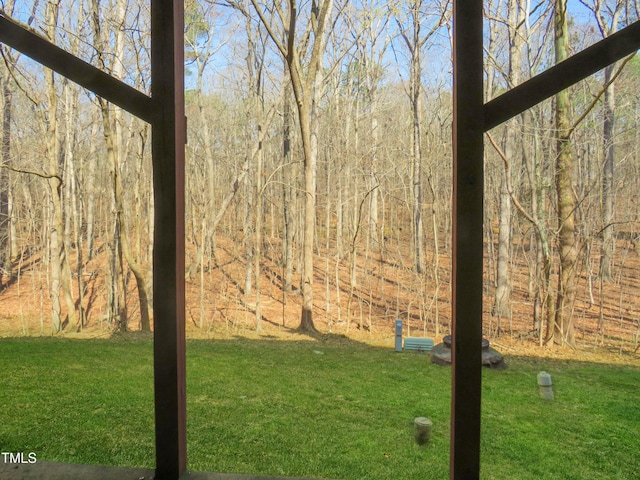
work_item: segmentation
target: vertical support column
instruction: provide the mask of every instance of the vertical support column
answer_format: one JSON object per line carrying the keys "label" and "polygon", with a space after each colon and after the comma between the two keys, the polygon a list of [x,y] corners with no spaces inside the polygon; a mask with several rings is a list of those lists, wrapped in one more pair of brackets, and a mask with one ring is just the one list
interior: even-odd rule
{"label": "vertical support column", "polygon": [[453,6],[454,50],[453,55],[454,69],[453,186],[453,269],[452,275],[453,293],[453,332],[452,353],[453,363],[450,479],[479,479],[480,461],[481,374],[483,255],[483,188],[484,184],[483,153],[483,25],[482,0],[454,0]]}
{"label": "vertical support column", "polygon": [[186,397],[184,251],[184,157],[185,147],[184,86],[184,24],[183,2],[179,0],[151,0],[152,99],[154,107],[152,127],[152,146],[155,220],[153,261],[154,367],[156,445],[156,480],[177,480],[186,470]]}

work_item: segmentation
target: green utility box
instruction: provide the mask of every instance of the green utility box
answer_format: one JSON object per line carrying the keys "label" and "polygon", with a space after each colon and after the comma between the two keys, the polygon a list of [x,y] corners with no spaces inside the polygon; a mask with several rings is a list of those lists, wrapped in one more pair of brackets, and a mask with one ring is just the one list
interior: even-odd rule
{"label": "green utility box", "polygon": [[430,353],[434,345],[434,340],[429,338],[412,337],[408,337],[404,339],[404,351],[412,351]]}

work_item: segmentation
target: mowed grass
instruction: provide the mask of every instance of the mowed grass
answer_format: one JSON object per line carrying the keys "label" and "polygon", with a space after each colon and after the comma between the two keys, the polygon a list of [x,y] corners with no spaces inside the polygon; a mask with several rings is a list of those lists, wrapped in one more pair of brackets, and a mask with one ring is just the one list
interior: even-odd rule
{"label": "mowed grass", "polygon": [[[321,341],[220,340],[188,342],[188,454],[190,470],[296,476],[336,479],[448,479],[451,369],[432,365],[426,355],[396,352],[338,338]],[[152,345],[150,339],[133,336],[107,340],[31,339],[0,339],[0,451],[37,453],[37,459],[80,463],[154,467],[154,443]],[[640,479],[640,368],[516,357],[508,359],[508,371],[483,371],[482,479]],[[418,447],[413,440],[413,418],[425,415],[434,421],[431,443]],[[556,400],[544,403],[537,395],[536,374],[543,369],[553,376]]]}

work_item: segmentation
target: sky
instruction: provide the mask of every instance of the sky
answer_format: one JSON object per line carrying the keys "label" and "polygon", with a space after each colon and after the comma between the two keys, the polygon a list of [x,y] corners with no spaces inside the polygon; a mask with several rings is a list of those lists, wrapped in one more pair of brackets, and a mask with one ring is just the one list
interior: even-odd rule
{"label": "sky", "polygon": [[[229,20],[230,9],[218,7],[216,22],[213,33],[218,43],[226,43],[211,62],[210,71],[214,84],[208,85],[209,89],[220,88],[222,81],[229,82],[229,78],[224,78],[225,73],[230,72],[229,66],[235,63],[240,64],[244,63],[242,48],[244,36],[230,37],[233,31],[239,32],[243,27],[239,20]],[[442,74],[451,71],[451,60],[445,31],[439,41],[440,45],[436,45],[424,54],[424,63],[425,67],[424,81],[428,84],[440,81]],[[393,81],[400,79],[406,79],[408,61],[406,47],[399,42],[395,42],[393,49],[389,49],[384,61],[389,67],[388,78]],[[569,10],[578,23],[592,22],[592,13],[578,0],[568,0],[568,6]],[[29,16],[34,0],[16,0],[15,13],[15,19],[25,22]],[[186,82],[187,89],[193,88],[195,84],[195,75],[187,75]],[[73,8],[75,2],[70,0],[63,0],[67,8]],[[42,11],[46,2],[40,2],[40,10]],[[4,6],[7,0],[0,0],[0,5]]]}

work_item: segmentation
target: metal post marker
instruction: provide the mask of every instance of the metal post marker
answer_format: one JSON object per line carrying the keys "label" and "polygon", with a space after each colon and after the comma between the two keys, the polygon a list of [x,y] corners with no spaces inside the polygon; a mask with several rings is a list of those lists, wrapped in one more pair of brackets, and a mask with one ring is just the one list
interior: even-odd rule
{"label": "metal post marker", "polygon": [[395,351],[398,352],[402,352],[402,343],[403,341],[402,336],[403,324],[402,320],[397,319],[395,322]]}

